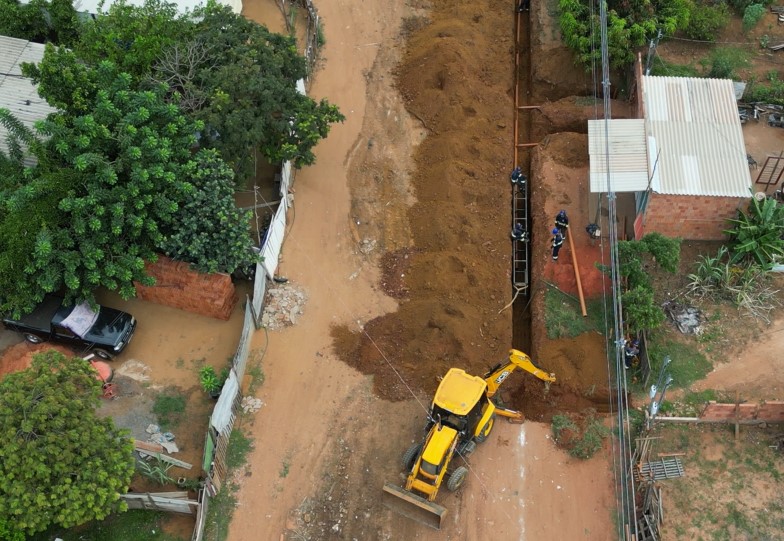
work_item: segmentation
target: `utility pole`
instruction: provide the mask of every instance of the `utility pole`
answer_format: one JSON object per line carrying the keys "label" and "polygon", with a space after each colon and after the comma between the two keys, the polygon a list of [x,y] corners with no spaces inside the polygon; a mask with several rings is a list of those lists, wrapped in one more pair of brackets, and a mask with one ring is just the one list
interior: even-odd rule
{"label": "utility pole", "polygon": [[649,75],[652,65],[653,58],[657,47],[660,40],[663,36],[662,30],[659,28],[658,33],[656,38],[650,40],[649,47],[646,60],[645,75]]}

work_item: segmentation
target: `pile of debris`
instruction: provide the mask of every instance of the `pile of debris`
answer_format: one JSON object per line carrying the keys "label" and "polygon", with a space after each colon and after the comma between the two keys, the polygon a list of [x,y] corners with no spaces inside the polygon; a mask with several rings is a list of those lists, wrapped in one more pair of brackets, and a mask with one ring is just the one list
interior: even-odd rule
{"label": "pile of debris", "polygon": [[262,326],[270,330],[275,330],[296,324],[297,320],[303,313],[303,309],[308,297],[303,291],[288,283],[284,284],[275,284],[275,287],[268,289],[262,316]]}
{"label": "pile of debris", "polygon": [[256,413],[264,404],[260,399],[250,396],[244,396],[241,402],[241,407],[244,413]]}
{"label": "pile of debris", "polygon": [[[150,424],[145,430],[150,436],[147,441],[148,443],[157,444],[163,447],[167,453],[175,453],[179,451],[177,444],[174,443],[175,435],[170,432],[161,432],[159,425],[155,424]],[[144,453],[140,452],[141,457],[145,458]]]}

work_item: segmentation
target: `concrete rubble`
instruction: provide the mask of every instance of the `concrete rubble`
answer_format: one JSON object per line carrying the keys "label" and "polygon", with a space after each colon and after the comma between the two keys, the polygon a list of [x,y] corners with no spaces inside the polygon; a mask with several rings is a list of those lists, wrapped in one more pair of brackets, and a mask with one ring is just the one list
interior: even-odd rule
{"label": "concrete rubble", "polygon": [[290,283],[273,285],[267,292],[265,303],[262,316],[262,325],[269,330],[276,330],[285,327],[294,325],[303,313],[304,306],[307,300],[307,296],[305,292]]}

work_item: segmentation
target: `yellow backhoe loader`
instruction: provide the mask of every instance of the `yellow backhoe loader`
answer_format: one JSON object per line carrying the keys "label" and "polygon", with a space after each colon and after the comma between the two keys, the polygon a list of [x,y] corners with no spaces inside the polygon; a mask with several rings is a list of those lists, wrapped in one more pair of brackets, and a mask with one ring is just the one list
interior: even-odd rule
{"label": "yellow backhoe loader", "polygon": [[477,444],[486,441],[493,427],[496,416],[506,417],[513,422],[522,422],[524,418],[521,412],[504,408],[493,402],[493,397],[501,384],[518,368],[526,371],[544,381],[547,386],[556,379],[553,374],[549,374],[536,367],[525,353],[512,349],[509,353],[509,359],[492,368],[484,377],[473,376],[458,368],[451,368],[440,382],[429,412],[425,440],[408,448],[403,457],[403,465],[408,473],[404,488],[386,482],[383,489],[383,503],[397,512],[433,528],[440,529],[447,510],[434,502],[442,482],[446,479],[447,490],[456,491],[461,487],[469,473],[465,466],[449,467],[456,452],[464,458],[475,450]]}

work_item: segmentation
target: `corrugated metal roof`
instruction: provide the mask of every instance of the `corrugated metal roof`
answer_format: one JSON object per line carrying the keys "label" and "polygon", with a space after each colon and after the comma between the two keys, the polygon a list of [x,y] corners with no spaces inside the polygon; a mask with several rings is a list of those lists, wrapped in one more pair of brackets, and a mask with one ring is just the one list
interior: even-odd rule
{"label": "corrugated metal roof", "polygon": [[590,171],[590,191],[593,193],[608,192],[607,179],[608,162],[606,158],[609,143],[609,158],[610,186],[614,192],[633,192],[646,190],[648,186],[648,155],[646,142],[645,121],[641,119],[614,119],[608,121],[606,130],[604,120],[588,120]]}
{"label": "corrugated metal roof", "polygon": [[655,162],[658,173],[652,184],[653,191],[664,194],[748,197],[751,184],[746,152],[736,102],[733,82],[728,79],[712,79],[644,76],[642,86],[648,134],[655,139],[658,154],[650,156],[651,167]]}
{"label": "corrugated metal roof", "polygon": [[[6,108],[27,127],[32,128],[35,122],[43,119],[56,110],[48,105],[45,100],[38,95],[36,88],[30,80],[22,76],[21,69],[21,64],[25,62],[38,63],[42,60],[44,52],[44,45],[10,37],[0,36],[0,108]],[[8,131],[0,124],[0,151],[7,152],[6,136]]]}

